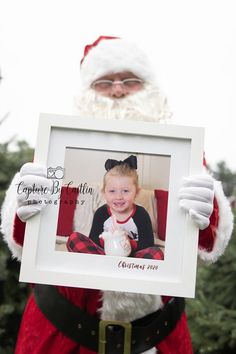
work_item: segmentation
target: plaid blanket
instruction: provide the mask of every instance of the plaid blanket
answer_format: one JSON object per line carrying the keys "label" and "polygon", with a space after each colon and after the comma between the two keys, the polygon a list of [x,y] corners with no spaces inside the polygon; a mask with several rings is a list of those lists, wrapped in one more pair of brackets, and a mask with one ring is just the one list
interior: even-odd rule
{"label": "plaid blanket", "polygon": [[[68,251],[72,252],[85,253],[92,254],[105,255],[104,249],[95,243],[88,237],[78,232],[73,232],[69,237],[67,243],[67,247]],[[155,245],[151,247],[150,247],[137,251],[136,252],[134,248],[132,254],[131,252],[131,257],[138,258],[142,258],[158,260],[163,260],[164,256],[163,252],[161,248]]]}

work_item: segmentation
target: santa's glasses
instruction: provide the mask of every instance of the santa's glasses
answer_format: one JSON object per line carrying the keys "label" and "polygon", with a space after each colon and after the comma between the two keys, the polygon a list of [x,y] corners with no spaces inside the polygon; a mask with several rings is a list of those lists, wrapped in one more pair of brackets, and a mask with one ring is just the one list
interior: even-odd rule
{"label": "santa's glasses", "polygon": [[114,86],[112,85],[121,85],[126,88],[129,89],[136,89],[142,86],[143,84],[143,80],[136,78],[129,78],[119,81],[105,80],[107,79],[102,80],[98,80],[93,83],[91,87],[96,90],[101,91],[105,91],[110,89]]}

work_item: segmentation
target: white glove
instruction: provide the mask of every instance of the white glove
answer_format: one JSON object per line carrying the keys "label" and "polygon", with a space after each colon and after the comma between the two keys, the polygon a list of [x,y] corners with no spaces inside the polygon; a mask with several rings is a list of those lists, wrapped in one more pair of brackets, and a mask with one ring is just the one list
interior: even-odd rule
{"label": "white glove", "polygon": [[179,192],[179,204],[181,208],[185,211],[187,211],[192,219],[201,230],[205,229],[209,225],[210,221],[209,219],[211,215],[213,210],[214,188],[214,181],[211,176],[206,174],[207,175],[198,175],[186,177],[183,178],[183,182]]}
{"label": "white glove", "polygon": [[52,194],[51,195],[52,181],[47,178],[47,167],[34,163],[26,163],[21,167],[20,174],[20,180],[17,186],[17,203],[18,207],[16,212],[19,218],[23,221],[25,221],[34,215],[38,213],[47,206]]}

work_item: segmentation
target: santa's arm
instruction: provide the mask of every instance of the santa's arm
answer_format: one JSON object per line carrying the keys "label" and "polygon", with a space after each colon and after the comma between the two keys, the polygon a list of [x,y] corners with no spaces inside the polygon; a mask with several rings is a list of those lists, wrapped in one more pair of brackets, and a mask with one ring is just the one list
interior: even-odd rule
{"label": "santa's arm", "polygon": [[17,186],[20,180],[20,175],[18,172],[13,179],[8,189],[2,206],[1,213],[1,230],[3,237],[9,248],[12,254],[13,258],[18,258],[16,259],[21,260],[23,240],[24,239],[25,223],[20,220],[17,215],[16,212],[18,206],[17,203]]}
{"label": "santa's arm", "polygon": [[[46,207],[48,201],[51,197],[52,180],[47,179],[47,168],[35,163],[26,163],[21,167],[20,172],[15,175],[6,193],[5,199],[2,206],[1,213],[1,231],[6,242],[14,258],[21,260],[22,251],[22,247],[24,239],[25,225],[25,221],[32,217]],[[43,190],[43,193],[39,192]]]}
{"label": "santa's arm", "polygon": [[233,216],[229,202],[224,194],[221,183],[215,180],[204,170],[204,173],[200,175],[194,175],[183,178],[182,185],[179,192],[180,204],[181,209],[189,214],[193,221],[199,227],[199,257],[204,261],[208,263],[214,262],[223,254],[231,236],[233,228]]}
{"label": "santa's arm", "polygon": [[224,194],[221,183],[222,182],[214,181],[214,196],[213,211],[210,217],[210,223],[208,227],[203,230],[199,230],[199,248],[198,253],[200,258],[204,261],[208,263],[212,263],[216,261],[223,254],[232,234],[233,226],[233,214],[231,210],[230,204],[228,200]]}

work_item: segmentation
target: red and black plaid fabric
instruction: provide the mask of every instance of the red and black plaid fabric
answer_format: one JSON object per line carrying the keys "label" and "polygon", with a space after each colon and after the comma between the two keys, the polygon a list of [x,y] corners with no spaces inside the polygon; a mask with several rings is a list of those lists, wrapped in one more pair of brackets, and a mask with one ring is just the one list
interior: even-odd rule
{"label": "red and black plaid fabric", "polygon": [[154,245],[154,246],[143,249],[136,252],[135,251],[134,257],[137,258],[153,259],[156,260],[164,260],[164,254],[161,248],[157,246]]}
{"label": "red and black plaid fabric", "polygon": [[82,234],[77,232],[73,232],[68,239],[67,244],[67,249],[71,252],[85,253],[105,255],[104,249],[100,247],[90,239],[86,236]]}
{"label": "red and black plaid fabric", "polygon": [[[95,243],[88,237],[82,234],[77,232],[73,232],[68,239],[67,244],[67,249],[71,252],[94,254],[105,255],[103,248],[99,246]],[[135,252],[132,252],[131,257],[138,258],[142,258],[158,260],[163,260],[164,256],[163,252],[160,247],[156,246],[152,246]]]}

